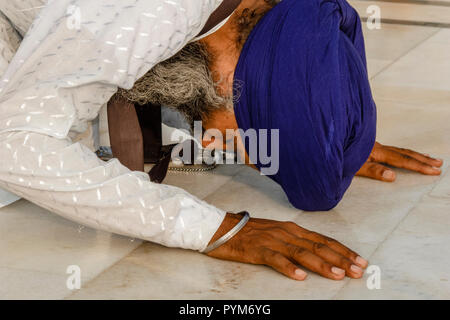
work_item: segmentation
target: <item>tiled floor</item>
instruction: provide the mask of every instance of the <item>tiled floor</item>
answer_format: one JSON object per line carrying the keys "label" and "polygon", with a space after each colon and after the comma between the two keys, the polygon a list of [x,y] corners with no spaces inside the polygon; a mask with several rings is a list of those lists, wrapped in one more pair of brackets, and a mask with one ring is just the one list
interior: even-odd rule
{"label": "tiled floor", "polygon": [[377,5],[380,11],[382,19],[391,20],[397,20],[402,23],[406,22],[418,24],[423,23],[428,23],[435,24],[440,23],[448,26],[450,23],[450,7],[448,2],[439,5],[432,1],[428,2],[414,1],[380,1],[358,0],[348,0],[358,11],[362,17],[366,17],[374,12],[372,8],[368,10],[366,9],[370,6]]}
{"label": "tiled floor", "polygon": [[[253,216],[294,221],[303,226],[334,237],[362,254],[381,270],[381,289],[369,290],[366,284],[367,276],[360,280],[331,281],[312,274],[303,283],[290,280],[265,267],[215,260],[194,252],[168,248],[89,229],[63,219],[24,200],[20,201],[0,210],[0,298],[54,298],[58,299],[111,298],[264,299],[307,299],[450,298],[450,246],[450,172],[448,168],[450,155],[450,29],[424,26],[399,24],[383,24],[380,30],[365,30],[369,68],[374,94],[379,110],[378,138],[380,142],[413,148],[446,159],[442,177],[428,177],[399,170],[396,183],[388,184],[357,177],[342,202],[331,212],[304,213],[291,208],[279,186],[249,168],[237,166],[221,166],[213,172],[195,175],[171,173],[167,182],[187,189],[194,194],[222,208],[232,211],[247,209]],[[71,291],[66,287],[68,265],[79,265],[82,271],[82,289]],[[391,17],[405,16],[400,6],[387,7],[388,2],[379,2]],[[443,11],[429,9],[438,15],[436,19],[444,21],[449,16]],[[415,14],[407,18],[422,20],[415,7],[407,7]],[[364,4],[358,4],[358,9],[365,11]],[[427,1],[416,1],[422,5]]]}

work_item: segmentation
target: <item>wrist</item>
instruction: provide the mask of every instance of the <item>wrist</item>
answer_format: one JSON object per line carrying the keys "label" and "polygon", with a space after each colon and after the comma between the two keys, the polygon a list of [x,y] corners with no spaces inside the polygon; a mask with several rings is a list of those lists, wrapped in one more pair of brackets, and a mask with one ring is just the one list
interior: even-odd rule
{"label": "wrist", "polygon": [[219,227],[215,234],[213,236],[208,244],[209,245],[215,242],[216,241],[232,229],[239,223],[242,218],[242,214],[240,213],[236,214],[227,212],[225,217],[222,223]]}

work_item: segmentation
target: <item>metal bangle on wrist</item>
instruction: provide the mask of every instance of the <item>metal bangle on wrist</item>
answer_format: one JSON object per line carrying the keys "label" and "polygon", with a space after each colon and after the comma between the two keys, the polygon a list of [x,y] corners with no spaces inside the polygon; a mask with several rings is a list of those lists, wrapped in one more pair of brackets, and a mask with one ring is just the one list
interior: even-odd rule
{"label": "metal bangle on wrist", "polygon": [[210,252],[219,247],[228,241],[238,233],[246,224],[249,221],[250,217],[249,213],[245,211],[243,211],[244,215],[240,222],[224,235],[208,246],[207,247],[207,248],[202,252],[206,254]]}

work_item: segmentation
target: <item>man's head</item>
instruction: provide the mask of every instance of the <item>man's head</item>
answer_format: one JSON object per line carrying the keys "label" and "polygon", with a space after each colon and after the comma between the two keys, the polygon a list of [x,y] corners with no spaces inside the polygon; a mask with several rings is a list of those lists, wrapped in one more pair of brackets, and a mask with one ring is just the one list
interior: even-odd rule
{"label": "man's head", "polygon": [[219,87],[226,77],[221,71],[220,63],[215,69],[215,73],[211,71],[211,66],[216,63],[218,54],[238,55],[252,30],[258,22],[278,1],[274,0],[252,0],[251,2],[259,3],[255,8],[247,8],[244,1],[233,16],[229,23],[230,36],[233,40],[233,45],[228,48],[227,52],[217,52],[203,41],[191,42],[173,57],[157,65],[136,82],[135,86],[130,90],[119,90],[118,94],[131,101],[143,104],[150,103],[175,108],[185,114],[189,120],[206,119],[212,111],[222,109],[233,108],[233,96],[232,91],[223,92]]}
{"label": "man's head", "polygon": [[[274,132],[272,136],[259,139],[258,145],[241,139],[250,160],[261,172],[269,165],[262,149],[272,156],[272,152],[278,154],[279,163],[278,172],[269,176],[282,186],[292,204],[301,210],[328,210],[338,203],[349,186],[355,174],[365,162],[373,147],[376,131],[376,108],[372,96],[368,79],[361,23],[357,12],[344,0],[324,0],[310,1],[284,0],[269,12],[262,10],[253,12],[243,9],[235,13],[234,19],[205,41],[208,83],[212,84],[215,92],[224,97],[231,96],[238,83],[238,98],[233,103],[233,116],[237,127],[244,132],[250,131],[256,134]],[[204,102],[204,88],[200,88],[188,105],[202,106]],[[246,4],[255,3],[262,0],[246,0]],[[251,153],[256,147],[260,151]],[[266,13],[264,19],[259,19]]]}

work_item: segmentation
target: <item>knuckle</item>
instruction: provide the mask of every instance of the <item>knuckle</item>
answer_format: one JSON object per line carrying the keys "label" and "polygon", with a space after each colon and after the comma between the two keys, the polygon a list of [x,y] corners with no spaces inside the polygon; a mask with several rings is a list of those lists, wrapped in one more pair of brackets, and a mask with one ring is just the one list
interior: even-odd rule
{"label": "knuckle", "polygon": [[413,159],[412,157],[406,154],[400,154],[400,157],[406,161],[412,161]]}
{"label": "knuckle", "polygon": [[322,272],[327,273],[331,271],[331,268],[329,264],[324,261],[321,261],[319,265],[319,268]]}
{"label": "knuckle", "polygon": [[290,249],[291,256],[302,257],[307,253],[306,249],[299,247],[295,246],[291,246]]}
{"label": "knuckle", "polygon": [[314,242],[313,245],[313,253],[318,253],[323,250],[326,246],[323,244],[322,243]]}
{"label": "knuckle", "polygon": [[341,256],[340,261],[341,266],[350,267],[351,263],[347,258],[343,257],[342,258]]}
{"label": "knuckle", "polygon": [[376,161],[382,157],[384,153],[384,150],[381,148],[375,148],[370,157],[371,159],[371,161]]}
{"label": "knuckle", "polygon": [[262,262],[263,264],[272,265],[278,260],[278,253],[274,251],[267,250],[265,250],[262,256]]}
{"label": "knuckle", "polygon": [[376,176],[382,174],[383,168],[380,166],[376,164],[375,164],[371,165],[371,166],[369,170],[370,174],[373,174],[371,175]]}

